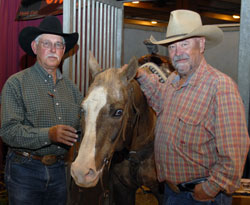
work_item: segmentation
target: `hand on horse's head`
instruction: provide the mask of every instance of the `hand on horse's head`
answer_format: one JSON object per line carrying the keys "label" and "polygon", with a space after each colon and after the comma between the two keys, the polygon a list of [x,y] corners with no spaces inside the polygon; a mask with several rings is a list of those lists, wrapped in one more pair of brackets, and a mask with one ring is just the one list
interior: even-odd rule
{"label": "hand on horse's head", "polygon": [[77,141],[78,135],[76,134],[77,130],[74,130],[76,129],[72,127],[67,125],[56,125],[52,127],[50,127],[49,132],[49,137],[52,142],[56,142],[65,144],[69,146],[73,146],[76,141]]}

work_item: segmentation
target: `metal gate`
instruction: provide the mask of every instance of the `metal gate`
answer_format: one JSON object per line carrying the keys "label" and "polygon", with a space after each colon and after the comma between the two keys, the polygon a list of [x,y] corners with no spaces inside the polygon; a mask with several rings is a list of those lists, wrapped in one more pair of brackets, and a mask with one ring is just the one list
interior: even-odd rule
{"label": "metal gate", "polygon": [[63,5],[63,29],[65,33],[78,32],[79,34],[78,47],[75,51],[71,50],[65,59],[63,65],[63,74],[69,77],[78,87],[84,95],[88,89],[90,77],[89,74],[88,61],[89,51],[92,52],[103,69],[111,67],[120,67],[121,65],[123,22],[123,4],[112,0],[64,0]]}

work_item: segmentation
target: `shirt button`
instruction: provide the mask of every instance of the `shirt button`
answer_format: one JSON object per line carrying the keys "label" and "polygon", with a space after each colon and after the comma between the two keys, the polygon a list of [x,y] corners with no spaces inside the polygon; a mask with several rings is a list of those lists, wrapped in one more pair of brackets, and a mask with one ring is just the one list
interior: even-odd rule
{"label": "shirt button", "polygon": [[56,103],[57,107],[59,104],[60,103]]}
{"label": "shirt button", "polygon": [[59,117],[57,118],[60,120],[63,118]]}
{"label": "shirt button", "polygon": [[56,89],[54,89],[54,92],[56,92]]}
{"label": "shirt button", "polygon": [[47,76],[50,78],[51,78],[51,75]]}
{"label": "shirt button", "polygon": [[43,144],[47,145],[49,143],[46,142]]}
{"label": "shirt button", "polygon": [[47,80],[45,80],[45,83],[47,83]]}
{"label": "shirt button", "polygon": [[181,140],[180,141],[181,144],[186,144],[185,141]]}
{"label": "shirt button", "polygon": [[62,147],[59,146],[56,148],[60,149]]}

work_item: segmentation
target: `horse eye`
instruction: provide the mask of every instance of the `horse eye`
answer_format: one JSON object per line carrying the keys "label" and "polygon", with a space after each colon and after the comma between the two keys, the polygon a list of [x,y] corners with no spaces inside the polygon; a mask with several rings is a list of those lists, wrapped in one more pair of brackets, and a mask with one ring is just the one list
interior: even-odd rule
{"label": "horse eye", "polygon": [[123,110],[121,109],[117,109],[114,114],[113,116],[115,117],[119,117],[122,116],[123,112]]}

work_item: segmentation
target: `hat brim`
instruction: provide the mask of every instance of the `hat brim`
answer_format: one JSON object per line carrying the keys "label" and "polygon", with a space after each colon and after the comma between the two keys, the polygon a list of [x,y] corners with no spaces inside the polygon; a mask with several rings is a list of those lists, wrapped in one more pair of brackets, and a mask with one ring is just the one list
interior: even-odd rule
{"label": "hat brim", "polygon": [[48,32],[50,31],[40,29],[36,27],[26,27],[20,32],[19,37],[19,43],[22,49],[28,54],[32,56],[36,56],[35,55],[31,47],[31,44],[33,40],[35,40],[36,37],[42,34],[50,34],[59,35],[63,37],[65,41],[65,53],[66,53],[71,49],[74,47],[78,40],[79,35],[78,34],[77,32],[69,34],[65,33]]}
{"label": "hat brim", "polygon": [[206,48],[211,48],[219,44],[223,39],[223,31],[219,28],[217,26],[211,25],[205,25],[198,28],[197,28],[190,33],[176,36],[170,37],[163,40],[158,41],[151,35],[150,39],[151,43],[164,46],[167,46],[172,43],[178,41],[193,37],[205,37],[206,41]]}

